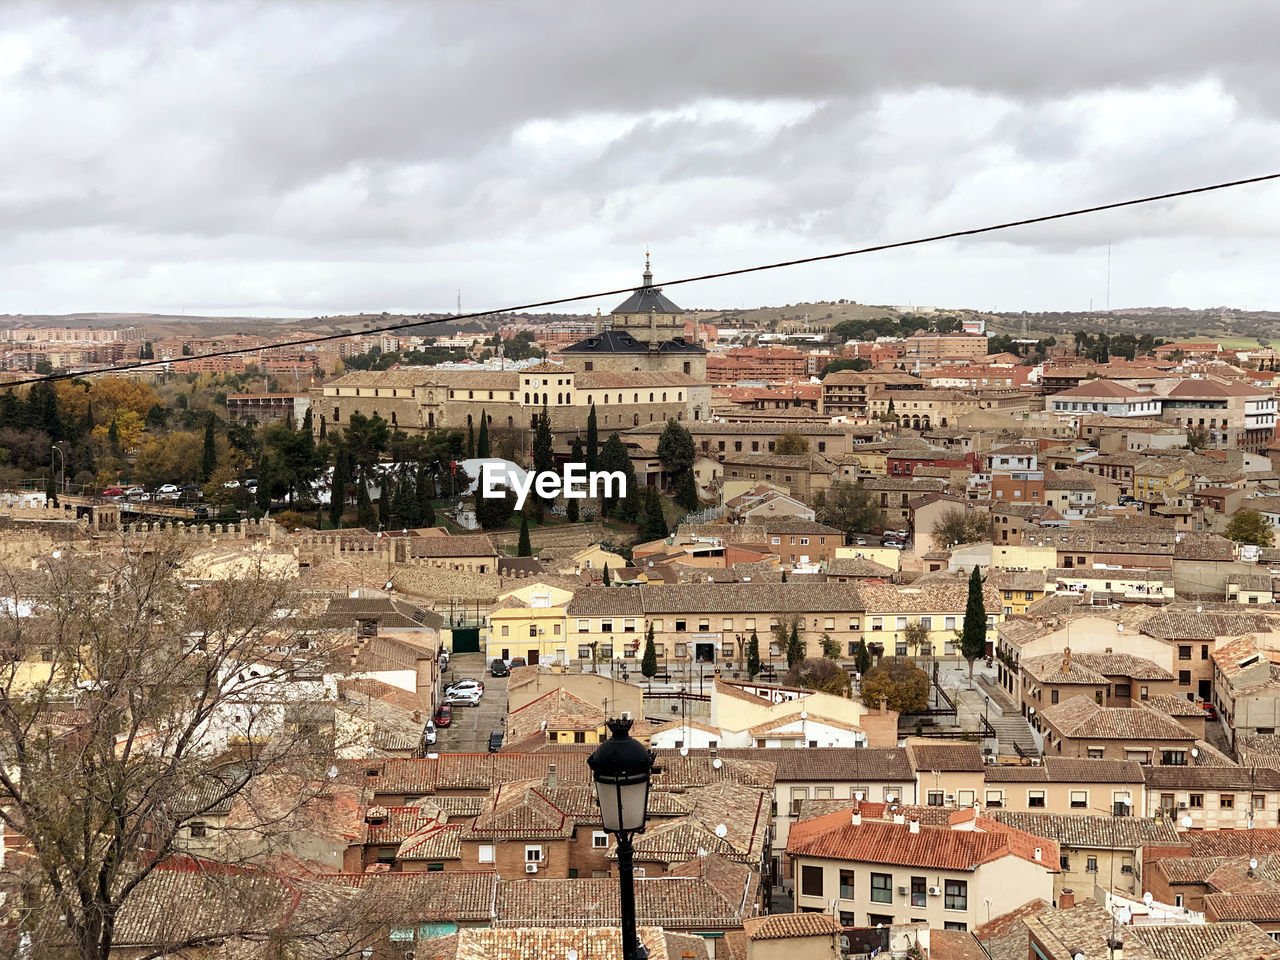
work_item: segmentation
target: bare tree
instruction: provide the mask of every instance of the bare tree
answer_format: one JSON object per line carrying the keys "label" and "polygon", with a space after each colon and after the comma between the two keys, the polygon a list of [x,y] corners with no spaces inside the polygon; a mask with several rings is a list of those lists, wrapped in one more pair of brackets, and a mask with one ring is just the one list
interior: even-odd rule
{"label": "bare tree", "polygon": [[[147,911],[159,882],[184,865],[230,876],[253,865],[227,843],[220,864],[182,855],[182,825],[243,798],[266,775],[291,775],[299,786],[293,803],[306,804],[325,788],[333,747],[306,725],[288,722],[287,703],[324,697],[323,680],[340,651],[341,638],[320,629],[301,606],[293,582],[259,561],[248,560],[229,580],[190,582],[182,571],[187,557],[171,540],[156,533],[149,538],[125,537],[88,554],[62,550],[26,569],[0,569],[0,818],[8,833],[22,836],[21,855],[9,858],[4,879],[27,906],[21,932],[27,956],[108,960],[122,930]],[[178,923],[136,956],[174,954],[209,942],[208,928]],[[237,936],[278,936],[281,928],[277,910],[240,911],[233,923]],[[245,884],[230,884],[226,895],[246,904]],[[248,824],[258,834],[271,831],[272,821]],[[289,813],[276,807],[270,815],[283,823]]]}

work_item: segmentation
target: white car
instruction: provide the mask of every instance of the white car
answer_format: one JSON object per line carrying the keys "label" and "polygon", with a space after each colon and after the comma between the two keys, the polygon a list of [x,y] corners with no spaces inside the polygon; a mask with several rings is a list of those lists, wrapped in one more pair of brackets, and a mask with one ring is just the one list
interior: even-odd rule
{"label": "white car", "polygon": [[434,722],[428,721],[423,730],[422,737],[422,743],[427,746],[435,744],[437,739],[437,732]]}
{"label": "white car", "polygon": [[177,499],[180,494],[179,486],[169,483],[161,486],[156,490],[156,499]]}
{"label": "white car", "polygon": [[445,688],[445,693],[460,692],[474,692],[482,696],[484,690],[484,683],[470,678],[465,678],[450,684]]}
{"label": "white car", "polygon": [[237,480],[230,480],[232,481],[225,482],[222,486],[226,489],[238,489],[240,486],[240,482]]}
{"label": "white car", "polygon": [[145,488],[144,487],[135,485],[125,488],[124,493],[125,497],[138,497],[146,493]]}
{"label": "white car", "polygon": [[474,690],[470,691],[453,691],[448,693],[445,698],[445,703],[449,705],[468,706],[478,706],[481,696],[479,692]]}

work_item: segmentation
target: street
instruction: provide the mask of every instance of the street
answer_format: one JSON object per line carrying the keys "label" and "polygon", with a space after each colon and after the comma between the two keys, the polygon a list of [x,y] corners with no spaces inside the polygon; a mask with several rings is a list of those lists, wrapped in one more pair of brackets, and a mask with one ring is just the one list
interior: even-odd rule
{"label": "street", "polygon": [[485,658],[483,653],[456,654],[450,661],[450,669],[445,673],[443,685],[467,678],[476,679],[485,683],[485,691],[477,707],[454,705],[453,710],[453,722],[450,727],[437,730],[437,743],[429,749],[433,752],[487,753],[490,732],[503,731],[503,722],[507,713],[507,677],[493,678],[484,670]]}

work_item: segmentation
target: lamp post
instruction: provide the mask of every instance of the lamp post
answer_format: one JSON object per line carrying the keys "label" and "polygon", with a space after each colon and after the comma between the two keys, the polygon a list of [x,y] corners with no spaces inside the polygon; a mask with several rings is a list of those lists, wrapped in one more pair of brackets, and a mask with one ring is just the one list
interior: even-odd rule
{"label": "lamp post", "polygon": [[606,723],[612,735],[598,747],[587,760],[593,776],[604,830],[616,836],[620,884],[620,910],[624,960],[647,960],[648,951],[639,944],[636,927],[632,837],[644,831],[647,814],[647,801],[651,776],[655,773],[654,754],[641,743],[630,736],[631,719],[611,719]]}

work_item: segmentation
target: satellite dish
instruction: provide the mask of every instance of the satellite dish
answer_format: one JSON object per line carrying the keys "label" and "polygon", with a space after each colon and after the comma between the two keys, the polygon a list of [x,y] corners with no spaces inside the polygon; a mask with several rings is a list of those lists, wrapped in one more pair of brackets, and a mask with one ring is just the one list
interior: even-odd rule
{"label": "satellite dish", "polygon": [[1196,759],[1199,755],[1199,752],[1197,748],[1193,747],[1190,752],[1192,757]]}
{"label": "satellite dish", "polygon": [[801,719],[803,720],[807,720],[807,711],[802,711],[800,715]]}
{"label": "satellite dish", "polygon": [[718,757],[713,760],[712,764],[714,769],[721,769],[723,766],[723,761]]}
{"label": "satellite dish", "polygon": [[332,779],[337,777],[339,771],[336,765],[330,765],[326,772],[328,778]]}
{"label": "satellite dish", "polygon": [[1251,858],[1249,862],[1249,866],[1250,870],[1256,870],[1258,865],[1258,860],[1255,858]]}
{"label": "satellite dish", "polygon": [[1189,829],[1192,826],[1193,822],[1192,818],[1189,816],[1184,816],[1180,821],[1182,826]]}
{"label": "satellite dish", "polygon": [[61,558],[61,551],[56,550],[52,552],[52,558],[56,560]]}
{"label": "satellite dish", "polygon": [[1085,954],[1077,952],[1073,957],[1073,960],[1087,960]]}
{"label": "satellite dish", "polygon": [[1203,608],[1201,605],[1197,605],[1196,610],[1197,614],[1203,612]]}
{"label": "satellite dish", "polygon": [[726,824],[720,823],[715,829],[716,836],[722,839],[726,837],[728,832]]}
{"label": "satellite dish", "polygon": [[680,755],[683,757],[687,757],[689,753],[689,749],[686,747],[680,747]]}
{"label": "satellite dish", "polygon": [[854,795],[855,800],[861,802],[863,798],[863,791],[856,791]]}
{"label": "satellite dish", "polygon": [[1116,918],[1119,923],[1124,924],[1128,924],[1132,918],[1132,911],[1128,906],[1124,906],[1117,911]]}
{"label": "satellite dish", "polygon": [[1126,796],[1122,798],[1120,802],[1127,807],[1131,807],[1133,802],[1132,802],[1131,798]]}
{"label": "satellite dish", "polygon": [[1153,895],[1149,892],[1144,892],[1143,897],[1143,901],[1146,906],[1150,907],[1154,901]]}
{"label": "satellite dish", "polygon": [[577,949],[570,948],[566,954],[566,960],[578,960],[579,955]]}

